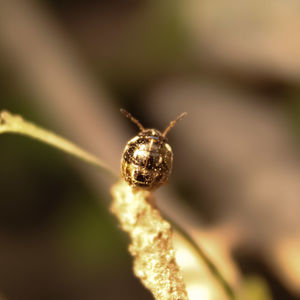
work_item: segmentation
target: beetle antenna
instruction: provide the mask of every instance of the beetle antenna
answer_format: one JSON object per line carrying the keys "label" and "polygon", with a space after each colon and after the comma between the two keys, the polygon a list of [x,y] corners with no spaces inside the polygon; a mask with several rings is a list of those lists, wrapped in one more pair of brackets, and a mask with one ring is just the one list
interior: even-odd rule
{"label": "beetle antenna", "polygon": [[176,120],[171,121],[169,125],[164,131],[162,135],[163,137],[167,137],[166,136],[170,130],[174,127],[177,122],[181,120],[181,119],[187,115],[187,113],[185,112],[181,114],[175,119]]}
{"label": "beetle antenna", "polygon": [[129,119],[134,123],[137,125],[140,130],[140,131],[144,131],[145,129],[142,124],[127,111],[125,109],[121,108],[120,111],[123,115]]}

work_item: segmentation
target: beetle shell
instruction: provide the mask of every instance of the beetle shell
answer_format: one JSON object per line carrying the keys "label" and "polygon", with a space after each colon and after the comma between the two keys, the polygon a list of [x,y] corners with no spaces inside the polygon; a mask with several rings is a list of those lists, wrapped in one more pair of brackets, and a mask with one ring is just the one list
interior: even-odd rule
{"label": "beetle shell", "polygon": [[168,178],[172,170],[173,158],[173,152],[165,137],[162,136],[162,133],[154,129],[145,129],[129,141],[125,147],[122,157],[121,164],[121,175],[129,185],[135,188],[140,188],[148,190],[152,190],[158,188],[159,186],[168,182]]}

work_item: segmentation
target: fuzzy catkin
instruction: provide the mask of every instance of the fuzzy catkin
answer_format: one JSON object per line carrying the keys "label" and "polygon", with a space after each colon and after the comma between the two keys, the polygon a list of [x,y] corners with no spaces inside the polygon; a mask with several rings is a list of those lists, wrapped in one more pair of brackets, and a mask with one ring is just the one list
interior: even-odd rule
{"label": "fuzzy catkin", "polygon": [[117,216],[124,231],[128,232],[131,238],[131,243],[129,247],[129,251],[134,257],[134,273],[152,293],[156,299],[163,300],[187,300],[188,298],[184,282],[179,268],[175,259],[175,251],[172,244],[172,232],[170,223],[163,219],[157,209],[152,206],[149,202],[152,196],[151,192],[140,190],[133,190],[125,181],[121,181],[112,187],[113,202],[111,206],[111,211]]}

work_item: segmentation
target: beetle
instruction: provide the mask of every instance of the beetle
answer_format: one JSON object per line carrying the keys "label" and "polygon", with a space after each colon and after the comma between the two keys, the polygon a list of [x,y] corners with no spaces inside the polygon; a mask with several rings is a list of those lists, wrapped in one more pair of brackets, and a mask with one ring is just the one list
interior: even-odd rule
{"label": "beetle", "polygon": [[120,109],[121,113],[123,114],[139,127],[140,131],[139,134],[128,141],[123,152],[121,160],[121,175],[130,186],[134,188],[138,188],[148,190],[153,190],[168,182],[168,179],[172,170],[173,160],[173,152],[171,146],[168,144],[166,134],[174,127],[176,123],[188,114],[185,112],[179,115],[175,120],[171,121],[167,128],[162,133],[156,129],[150,129],[144,128],[142,124],[128,112],[124,109]]}

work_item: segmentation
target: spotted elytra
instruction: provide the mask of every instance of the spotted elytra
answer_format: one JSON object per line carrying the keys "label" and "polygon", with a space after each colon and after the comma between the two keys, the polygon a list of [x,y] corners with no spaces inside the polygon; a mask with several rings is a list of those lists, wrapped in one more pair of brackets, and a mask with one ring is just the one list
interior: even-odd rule
{"label": "spotted elytra", "polygon": [[173,159],[173,152],[171,147],[167,142],[166,134],[175,126],[175,123],[182,119],[187,113],[183,113],[174,120],[170,122],[169,126],[162,133],[155,129],[145,129],[140,122],[124,109],[119,110],[128,118],[137,125],[140,130],[139,134],[127,142],[121,160],[121,175],[129,185],[135,188],[140,188],[148,190],[153,190],[168,182],[168,179],[172,169]]}

